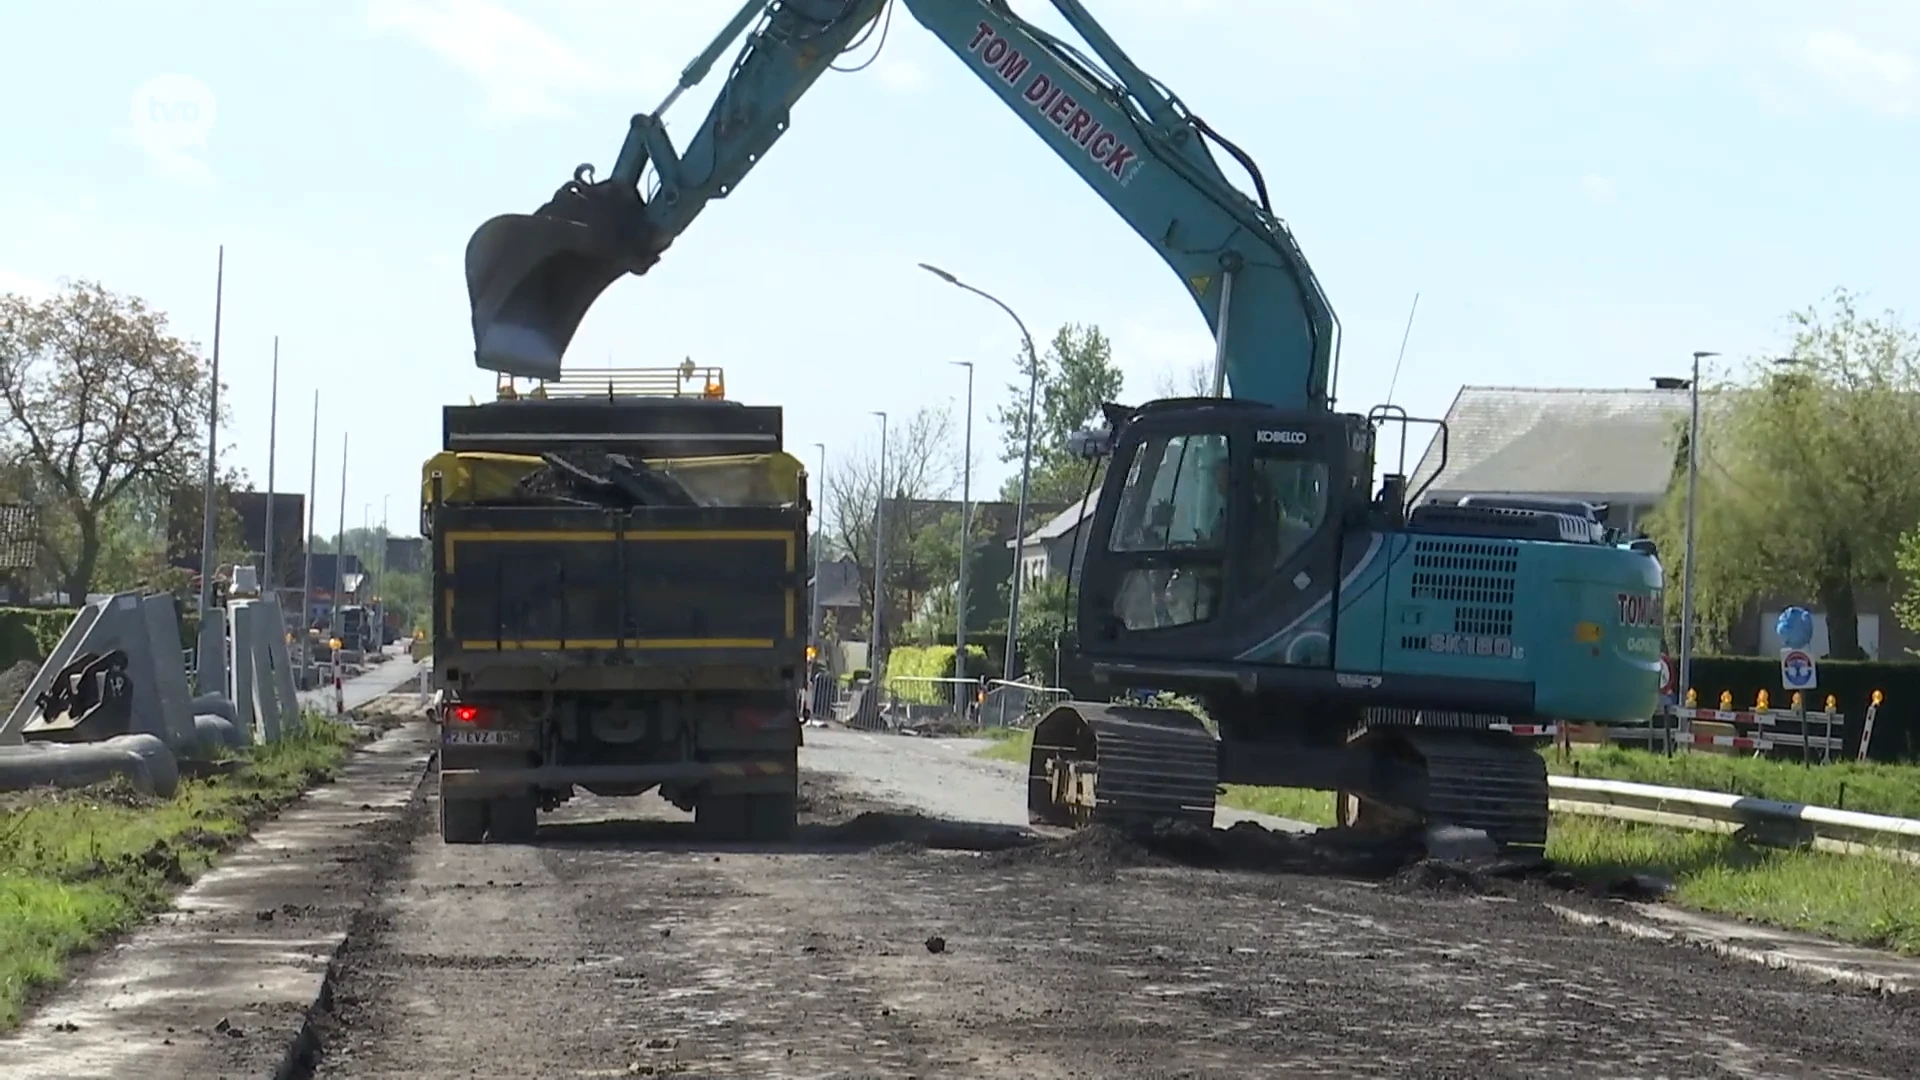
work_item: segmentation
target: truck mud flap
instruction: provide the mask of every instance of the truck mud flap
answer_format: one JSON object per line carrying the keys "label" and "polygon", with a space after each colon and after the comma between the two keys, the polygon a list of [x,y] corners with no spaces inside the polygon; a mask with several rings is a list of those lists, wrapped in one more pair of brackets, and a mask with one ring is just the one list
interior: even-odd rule
{"label": "truck mud flap", "polygon": [[1196,717],[1182,710],[1072,702],[1056,706],[1036,725],[1029,771],[1029,817],[1033,823],[1075,827],[1093,824],[1140,825],[1161,821],[1177,821],[1211,828],[1214,818],[1218,771],[1218,741]]}

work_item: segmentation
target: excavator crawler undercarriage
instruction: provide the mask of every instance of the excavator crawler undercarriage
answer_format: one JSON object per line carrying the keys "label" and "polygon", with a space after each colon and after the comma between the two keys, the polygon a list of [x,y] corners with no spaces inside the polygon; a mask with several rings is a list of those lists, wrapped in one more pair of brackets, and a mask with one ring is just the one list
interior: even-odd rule
{"label": "excavator crawler undercarriage", "polygon": [[[1221,759],[1242,745],[1219,739],[1193,714],[1177,709],[1067,702],[1055,707],[1036,725],[1029,771],[1029,819],[1036,824],[1075,828],[1098,824],[1132,827],[1167,821],[1210,827],[1214,819]],[[1480,831],[1503,849],[1539,848],[1547,840],[1548,792],[1544,760],[1524,741],[1504,732],[1475,729],[1429,729],[1389,724],[1359,729],[1347,744],[1336,801],[1340,826],[1395,835],[1445,824]]]}

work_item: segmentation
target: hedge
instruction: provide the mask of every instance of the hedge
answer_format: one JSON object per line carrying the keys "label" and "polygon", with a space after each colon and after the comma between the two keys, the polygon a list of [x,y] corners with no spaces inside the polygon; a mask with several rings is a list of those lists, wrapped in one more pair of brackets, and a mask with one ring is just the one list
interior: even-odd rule
{"label": "hedge", "polygon": [[[4,671],[23,661],[39,663],[51,653],[77,613],[75,608],[24,608],[0,607],[0,671]],[[190,649],[196,646],[199,622],[198,612],[177,602],[182,648]]]}
{"label": "hedge", "polygon": [[[887,689],[903,703],[936,705],[952,702],[952,685],[915,681],[895,682],[900,676],[915,680],[930,678],[953,678],[955,649],[952,645],[902,646],[892,649],[887,656]],[[986,670],[986,653],[982,647],[970,644],[967,648],[968,667],[975,675]]]}
{"label": "hedge", "polygon": [[5,671],[24,661],[37,663],[44,660],[57,644],[75,615],[75,609],[0,607],[0,671]]}
{"label": "hedge", "polygon": [[[1832,695],[1845,718],[1846,756],[1855,757],[1871,694],[1878,689],[1884,698],[1877,712],[1869,756],[1877,761],[1905,761],[1920,759],[1920,663],[1820,660],[1817,666],[1818,688],[1804,696],[1809,711],[1824,710],[1826,696]],[[1721,692],[1730,692],[1734,709],[1752,708],[1761,689],[1767,691],[1771,708],[1787,708],[1792,694],[1782,689],[1779,660],[1768,657],[1697,657],[1692,660],[1690,685],[1696,691],[1698,708],[1717,708]]]}

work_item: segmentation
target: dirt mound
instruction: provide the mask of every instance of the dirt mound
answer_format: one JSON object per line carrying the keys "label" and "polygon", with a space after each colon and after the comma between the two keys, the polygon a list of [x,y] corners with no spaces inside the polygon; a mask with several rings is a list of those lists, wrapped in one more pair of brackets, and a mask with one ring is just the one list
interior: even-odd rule
{"label": "dirt mound", "polygon": [[1017,827],[943,820],[908,812],[890,811],[866,811],[847,821],[810,830],[807,839],[815,843],[866,848],[882,853],[899,853],[926,849],[982,852],[998,852],[1039,844],[1038,838]]}
{"label": "dirt mound", "polygon": [[1155,854],[1136,837],[1123,830],[1104,825],[1097,825],[1075,831],[1067,836],[1007,850],[987,856],[982,865],[995,868],[1040,865],[1061,866],[1083,874],[1106,876],[1119,869],[1174,864],[1169,860]]}
{"label": "dirt mound", "polygon": [[899,729],[899,734],[911,737],[947,738],[967,736],[978,730],[977,726],[968,722],[965,718],[952,715],[927,717],[902,725]]}
{"label": "dirt mound", "polygon": [[1000,867],[1050,865],[1103,874],[1121,869],[1158,866],[1180,866],[1219,870],[1388,877],[1420,857],[1418,844],[1330,830],[1313,833],[1293,833],[1270,830],[1247,820],[1226,829],[1164,822],[1132,827],[1096,825],[989,858],[984,865]]}

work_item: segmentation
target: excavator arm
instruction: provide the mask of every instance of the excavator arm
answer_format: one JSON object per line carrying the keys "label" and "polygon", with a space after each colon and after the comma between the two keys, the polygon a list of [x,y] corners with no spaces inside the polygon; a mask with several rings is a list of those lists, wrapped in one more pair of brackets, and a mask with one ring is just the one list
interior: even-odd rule
{"label": "excavator arm", "polygon": [[[1249,157],[1224,140],[1128,58],[1077,0],[1051,1],[1104,65],[1015,14],[1003,0],[898,0],[1088,183],[1180,275],[1215,336],[1214,392],[1288,408],[1330,409],[1338,340],[1336,316],[1291,233],[1272,211],[1262,175]],[[484,368],[524,377],[555,378],[573,335],[593,302],[619,277],[646,273],[711,200],[729,195],[790,125],[791,107],[839,57],[871,34],[893,0],[749,0],[709,47],[683,72],[679,84],[656,111],[635,115],[609,177],[598,181],[586,164],[534,215],[505,215],[486,221],[469,242],[465,261],[478,363]],[[675,150],[663,116],[682,92],[698,83],[742,33],[744,40],[708,115],[683,150]],[[1258,202],[1229,181],[1215,160],[1210,141],[1227,151],[1252,175]]]}

